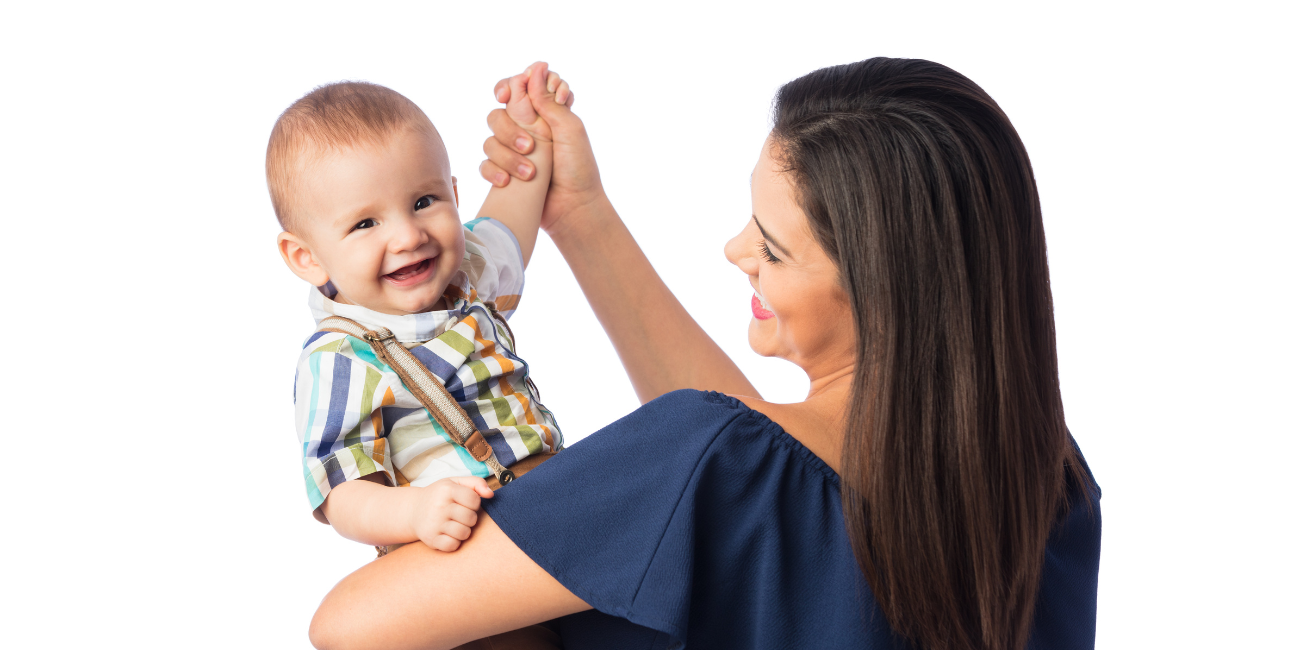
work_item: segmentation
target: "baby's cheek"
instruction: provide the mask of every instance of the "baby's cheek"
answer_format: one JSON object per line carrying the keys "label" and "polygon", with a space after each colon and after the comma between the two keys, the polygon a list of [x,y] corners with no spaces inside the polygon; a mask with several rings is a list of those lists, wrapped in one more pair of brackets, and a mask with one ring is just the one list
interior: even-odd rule
{"label": "baby's cheek", "polygon": [[442,241],[445,241],[444,249],[446,252],[446,257],[456,260],[455,263],[458,267],[460,260],[464,257],[466,249],[463,226],[457,223],[454,229],[452,229]]}

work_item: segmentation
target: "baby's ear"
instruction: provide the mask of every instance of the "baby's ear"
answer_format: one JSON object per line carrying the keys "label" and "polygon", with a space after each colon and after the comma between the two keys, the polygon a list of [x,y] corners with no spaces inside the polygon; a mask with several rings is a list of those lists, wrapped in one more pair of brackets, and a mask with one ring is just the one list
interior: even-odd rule
{"label": "baby's ear", "polygon": [[277,238],[277,247],[285,263],[295,275],[315,286],[322,286],[330,280],[328,274],[312,253],[304,240],[290,232],[282,232]]}

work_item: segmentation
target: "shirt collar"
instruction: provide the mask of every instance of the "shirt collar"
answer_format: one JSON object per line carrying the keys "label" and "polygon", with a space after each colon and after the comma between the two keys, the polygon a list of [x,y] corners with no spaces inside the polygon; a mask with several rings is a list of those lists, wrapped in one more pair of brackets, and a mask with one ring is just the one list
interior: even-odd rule
{"label": "shirt collar", "polygon": [[339,316],[351,319],[370,329],[386,328],[393,332],[400,343],[421,343],[432,339],[441,334],[449,320],[454,317],[458,319],[467,312],[472,303],[477,302],[477,296],[471,287],[466,273],[459,271],[452,278],[444,295],[452,304],[452,309],[401,315],[380,313],[361,306],[336,302],[333,298],[337,296],[337,290],[330,281],[322,286],[309,288],[308,303],[317,325],[323,320],[331,316]]}

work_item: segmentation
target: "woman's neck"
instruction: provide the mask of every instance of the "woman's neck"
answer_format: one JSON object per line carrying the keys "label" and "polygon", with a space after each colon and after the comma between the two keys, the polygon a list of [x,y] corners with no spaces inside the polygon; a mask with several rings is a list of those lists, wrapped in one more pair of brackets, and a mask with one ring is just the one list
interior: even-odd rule
{"label": "woman's neck", "polygon": [[809,393],[805,401],[841,400],[845,406],[851,389],[854,375],[854,368],[851,364],[815,377],[809,376],[810,386]]}
{"label": "woman's neck", "polygon": [[848,366],[835,372],[823,374],[815,378],[810,377],[810,389],[808,397],[802,402],[787,404],[777,404],[750,397],[739,397],[745,404],[770,418],[838,473],[840,469],[840,459],[844,436],[844,416],[849,404],[849,398],[853,382],[853,366]]}

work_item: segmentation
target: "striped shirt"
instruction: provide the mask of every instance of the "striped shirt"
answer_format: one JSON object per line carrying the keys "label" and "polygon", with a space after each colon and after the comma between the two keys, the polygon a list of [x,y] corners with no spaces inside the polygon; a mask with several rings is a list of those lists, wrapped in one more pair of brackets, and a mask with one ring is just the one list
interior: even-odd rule
{"label": "striped shirt", "polygon": [[[562,449],[562,437],[552,414],[540,403],[526,363],[516,355],[514,337],[504,322],[516,308],[523,285],[523,262],[517,242],[508,227],[492,219],[477,219],[465,224],[466,254],[459,271],[445,292],[452,309],[408,315],[385,314],[331,300],[337,293],[331,285],[311,288],[309,303],[317,323],[332,315],[347,317],[369,328],[387,327],[444,385],[474,422],[502,464],[507,466],[532,454]],[[443,478],[459,476],[489,477],[490,469],[452,441],[391,368],[380,360],[368,342],[341,333],[317,332],[308,339],[299,360],[295,382],[296,426],[302,450],[303,473],[311,509],[318,509],[334,485],[382,471],[394,486],[423,486]]]}

